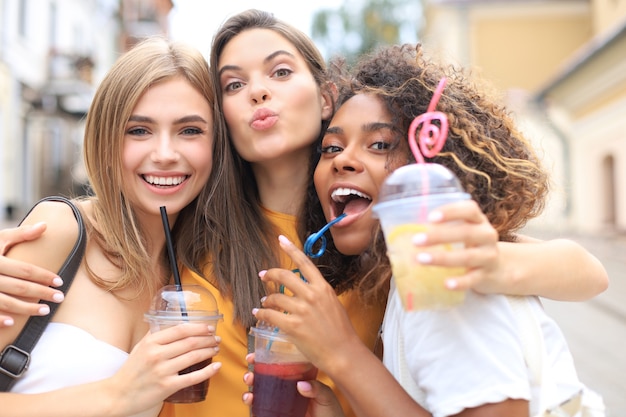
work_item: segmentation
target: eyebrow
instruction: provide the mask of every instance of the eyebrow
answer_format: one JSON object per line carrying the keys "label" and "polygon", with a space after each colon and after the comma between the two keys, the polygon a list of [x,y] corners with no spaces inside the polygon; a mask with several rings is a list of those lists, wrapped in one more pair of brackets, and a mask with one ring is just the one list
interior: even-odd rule
{"label": "eyebrow", "polygon": [[[208,122],[202,117],[198,115],[187,115],[189,116],[184,116],[178,119],[174,120],[174,124],[180,124],[194,122],[199,122],[208,124]],[[155,120],[151,118],[146,116],[136,115],[130,115],[129,122],[151,123],[155,123]]]}
{"label": "eyebrow", "polygon": [[[389,123],[377,122],[369,123],[361,126],[361,130],[365,132],[375,132],[381,130],[395,130],[393,124]],[[339,126],[334,126],[326,129],[325,134],[344,134],[344,129]]]}
{"label": "eyebrow", "polygon": [[[285,55],[294,59],[296,58],[295,55],[285,50],[277,50],[271,54],[266,57],[263,61],[264,65],[269,62],[278,56]],[[229,70],[237,71],[243,69],[239,66],[235,65],[224,65],[218,72],[218,76],[221,77],[222,73]]]}

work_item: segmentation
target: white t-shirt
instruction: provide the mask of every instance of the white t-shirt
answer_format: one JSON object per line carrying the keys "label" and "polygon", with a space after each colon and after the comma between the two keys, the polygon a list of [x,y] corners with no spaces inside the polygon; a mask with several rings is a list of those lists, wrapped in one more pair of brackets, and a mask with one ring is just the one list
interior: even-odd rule
{"label": "white t-shirt", "polygon": [[[448,310],[406,312],[403,308],[392,279],[391,288],[383,325],[384,364],[416,401],[436,417],[442,417],[456,414],[465,409],[509,399],[525,399],[530,401],[531,416],[535,414],[541,400],[538,387],[533,385],[533,378],[524,360],[524,350],[517,319],[505,295],[482,295],[468,290],[464,304]],[[554,378],[555,388],[543,399],[549,406],[558,405],[580,391],[584,387],[578,380],[571,355],[561,331],[553,320],[546,315],[537,297],[528,297],[532,313],[540,323],[547,352],[546,367],[554,371],[548,377]]]}

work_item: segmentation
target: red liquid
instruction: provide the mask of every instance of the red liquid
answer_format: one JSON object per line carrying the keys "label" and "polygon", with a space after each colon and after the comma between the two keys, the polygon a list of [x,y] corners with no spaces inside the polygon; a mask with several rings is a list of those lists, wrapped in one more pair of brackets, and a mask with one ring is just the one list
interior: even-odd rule
{"label": "red liquid", "polygon": [[[189,386],[178,391],[168,397],[165,401],[173,403],[190,403],[199,402],[205,400],[208,391],[209,379],[208,379],[197,384]],[[192,372],[203,368],[207,366],[212,362],[212,357],[206,360],[191,366],[179,372],[180,375]]]}
{"label": "red liquid", "polygon": [[310,400],[297,393],[297,381],[315,380],[318,370],[310,363],[278,363],[266,364],[257,362],[254,366],[254,382],[253,386],[254,398],[252,406],[252,417],[304,417]]}

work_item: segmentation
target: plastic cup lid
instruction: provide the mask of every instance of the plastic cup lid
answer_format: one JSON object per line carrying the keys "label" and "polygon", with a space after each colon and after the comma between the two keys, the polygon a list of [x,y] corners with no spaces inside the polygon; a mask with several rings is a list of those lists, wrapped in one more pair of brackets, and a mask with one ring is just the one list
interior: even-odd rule
{"label": "plastic cup lid", "polygon": [[416,163],[403,166],[395,170],[392,174],[387,177],[382,186],[379,195],[379,202],[401,199],[409,197],[419,196],[432,194],[463,193],[463,188],[459,180],[454,173],[442,165],[431,163]]}

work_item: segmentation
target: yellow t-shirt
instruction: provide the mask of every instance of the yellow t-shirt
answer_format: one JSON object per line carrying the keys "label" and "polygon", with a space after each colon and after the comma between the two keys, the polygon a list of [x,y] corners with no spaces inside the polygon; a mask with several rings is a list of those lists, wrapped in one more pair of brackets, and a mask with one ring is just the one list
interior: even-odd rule
{"label": "yellow t-shirt", "polygon": [[[224,314],[224,319],[217,327],[217,334],[222,338],[219,354],[213,359],[222,363],[221,369],[210,381],[206,401],[189,404],[175,404],[165,403],[159,417],[250,417],[250,410],[242,401],[242,394],[248,390],[242,377],[248,368],[245,357],[248,352],[246,328],[233,322],[233,305],[231,301],[222,297],[215,286],[185,268],[181,278],[184,283],[201,285],[210,290],[217,300],[220,313]],[[364,306],[353,291],[341,295],[339,299],[346,309],[354,327],[363,342],[373,350],[379,328],[384,312],[384,305]],[[300,246],[296,231],[296,218],[292,216],[267,210],[264,212],[281,233]],[[330,378],[320,372],[317,378],[334,389],[348,417],[354,416],[347,401],[335,387]],[[281,252],[281,266],[288,269],[294,268],[290,258]]]}

